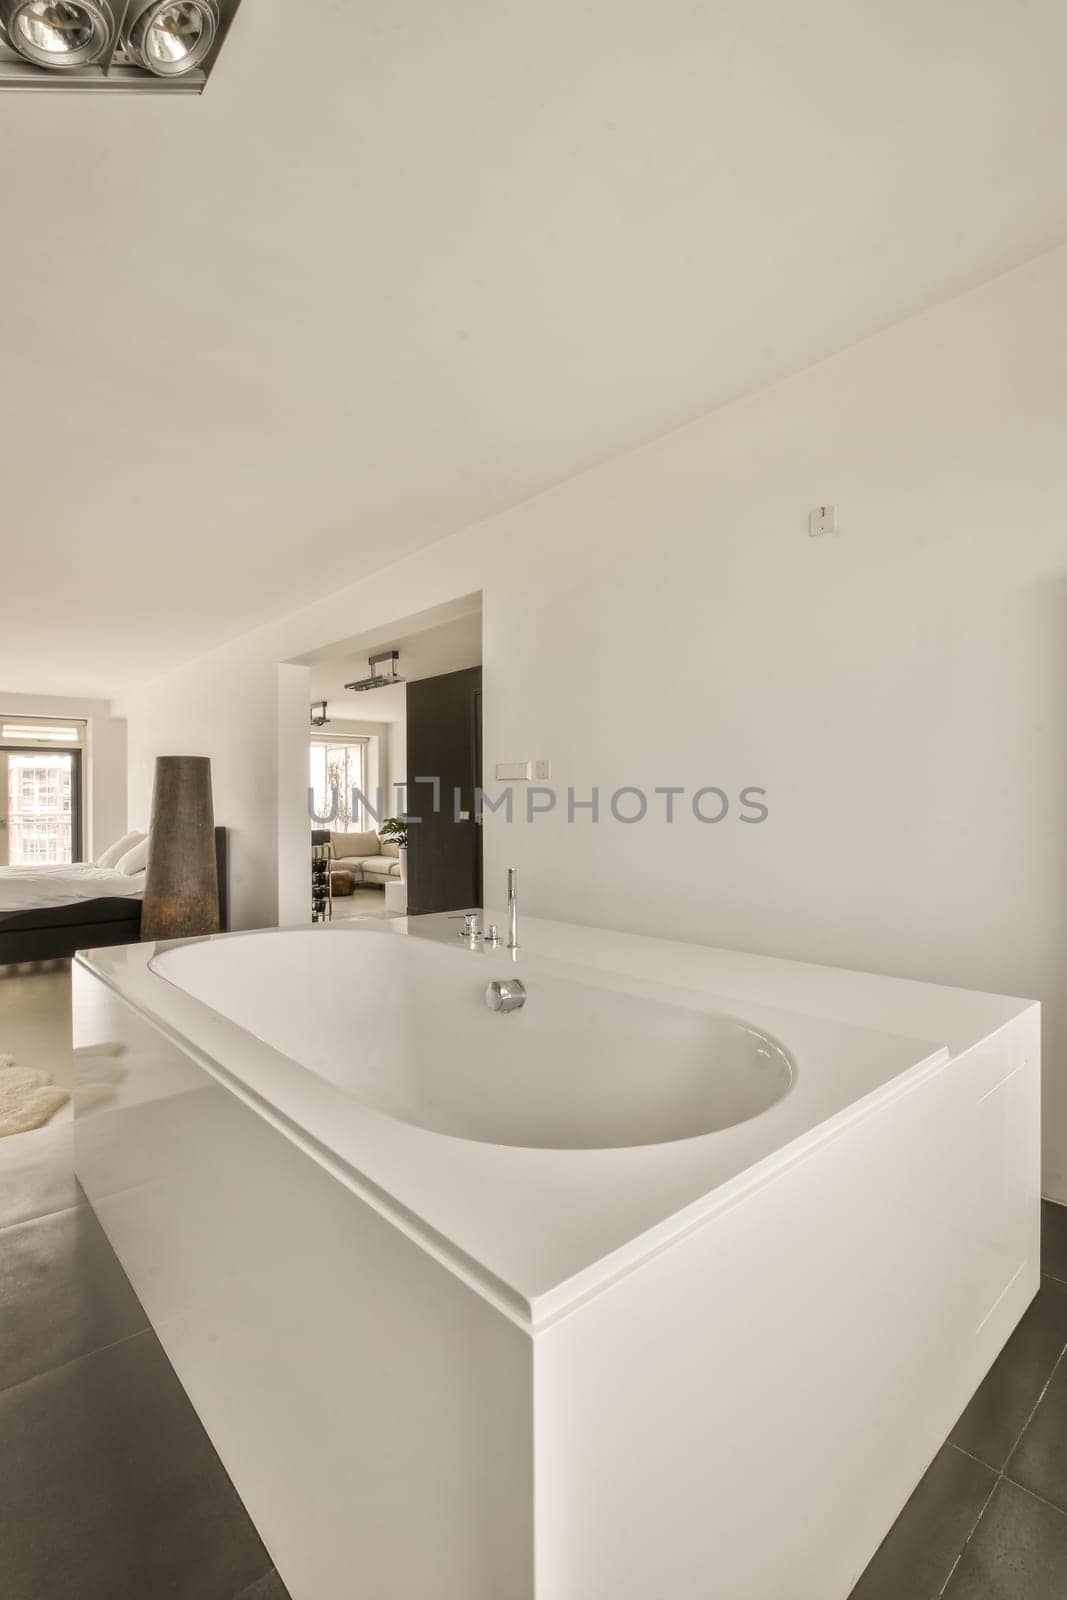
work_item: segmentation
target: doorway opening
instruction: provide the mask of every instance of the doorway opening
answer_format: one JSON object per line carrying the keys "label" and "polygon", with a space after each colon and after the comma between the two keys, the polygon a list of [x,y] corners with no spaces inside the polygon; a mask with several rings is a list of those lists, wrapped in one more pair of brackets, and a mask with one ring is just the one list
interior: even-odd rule
{"label": "doorway opening", "polygon": [[482,832],[474,795],[482,783],[482,596],[474,594],[322,647],[291,663],[310,667],[307,755],[309,808],[307,833],[312,920],[413,915],[478,907],[482,897]]}

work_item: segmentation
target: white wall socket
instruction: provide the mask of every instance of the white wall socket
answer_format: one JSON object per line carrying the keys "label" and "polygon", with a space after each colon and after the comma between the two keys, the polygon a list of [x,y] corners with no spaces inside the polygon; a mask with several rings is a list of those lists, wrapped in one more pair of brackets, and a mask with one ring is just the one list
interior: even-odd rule
{"label": "white wall socket", "polygon": [[530,764],[528,760],[519,762],[497,762],[495,768],[496,780],[505,782],[528,781],[530,777]]}

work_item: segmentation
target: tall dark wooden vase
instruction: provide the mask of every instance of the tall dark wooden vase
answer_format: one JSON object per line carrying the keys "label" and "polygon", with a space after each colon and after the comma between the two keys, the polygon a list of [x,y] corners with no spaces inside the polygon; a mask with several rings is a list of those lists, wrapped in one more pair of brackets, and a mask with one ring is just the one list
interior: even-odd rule
{"label": "tall dark wooden vase", "polygon": [[149,839],[149,849],[141,930],[142,941],[210,935],[220,930],[219,899],[215,845],[210,758],[188,756],[161,756],[156,759]]}

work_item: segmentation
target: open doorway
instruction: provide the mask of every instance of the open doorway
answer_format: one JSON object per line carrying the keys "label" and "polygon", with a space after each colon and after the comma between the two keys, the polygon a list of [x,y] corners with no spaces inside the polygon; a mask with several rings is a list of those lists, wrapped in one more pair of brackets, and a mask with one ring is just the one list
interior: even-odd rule
{"label": "open doorway", "polygon": [[480,595],[472,595],[331,644],[298,659],[310,669],[310,710],[307,747],[309,805],[308,834],[313,919],[408,915],[465,909],[480,905],[482,890],[482,834],[474,796],[482,781],[482,624]]}

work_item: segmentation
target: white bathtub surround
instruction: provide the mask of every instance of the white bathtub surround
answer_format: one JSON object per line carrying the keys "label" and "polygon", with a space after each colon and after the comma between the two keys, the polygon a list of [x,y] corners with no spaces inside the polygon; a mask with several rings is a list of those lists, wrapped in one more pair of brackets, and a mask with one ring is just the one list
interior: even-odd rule
{"label": "white bathtub surround", "polygon": [[[76,1118],[77,1173],[295,1600],[343,1600],[356,1580],[381,1600],[707,1600],[843,1600],[1032,1296],[1038,1283],[1039,1008],[1027,1002],[528,919],[517,955],[463,945],[450,918],[358,924],[97,952],[76,962],[76,1046],[123,1050],[115,1101]],[[487,1011],[485,984],[505,974],[526,984],[527,1005],[508,1017]]]}

